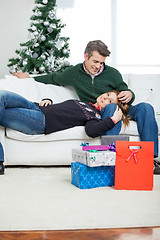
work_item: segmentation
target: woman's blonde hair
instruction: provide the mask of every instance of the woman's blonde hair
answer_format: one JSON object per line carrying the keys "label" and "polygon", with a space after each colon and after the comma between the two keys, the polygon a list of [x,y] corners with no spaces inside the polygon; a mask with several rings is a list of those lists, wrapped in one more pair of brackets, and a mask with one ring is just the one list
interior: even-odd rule
{"label": "woman's blonde hair", "polygon": [[[120,109],[121,109],[123,114],[122,119],[123,123],[125,127],[128,126],[129,126],[129,120],[132,118],[128,115],[127,114],[129,110],[129,105],[127,103],[123,103],[117,99],[117,104]],[[116,93],[117,97],[118,96],[120,92],[119,92],[115,90],[113,90],[109,92],[113,92]]]}

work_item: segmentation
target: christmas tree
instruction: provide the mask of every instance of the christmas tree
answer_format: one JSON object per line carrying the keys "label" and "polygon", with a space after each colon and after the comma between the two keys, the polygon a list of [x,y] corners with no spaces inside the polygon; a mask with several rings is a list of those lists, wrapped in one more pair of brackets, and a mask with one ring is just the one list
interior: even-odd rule
{"label": "christmas tree", "polygon": [[19,56],[17,58],[13,58],[9,59],[8,67],[10,67],[10,73],[16,72],[18,71],[27,72],[30,74],[37,74],[48,73],[56,71],[61,71],[65,69],[65,68],[69,66],[69,62],[66,60],[69,56],[69,38],[64,37],[60,37],[61,29],[65,27],[65,24],[62,24],[61,20],[56,18],[56,0],[35,0],[35,7],[33,10],[33,14],[30,19],[31,21],[30,27],[28,30],[31,39],[26,42],[20,44],[21,48],[15,51]]}

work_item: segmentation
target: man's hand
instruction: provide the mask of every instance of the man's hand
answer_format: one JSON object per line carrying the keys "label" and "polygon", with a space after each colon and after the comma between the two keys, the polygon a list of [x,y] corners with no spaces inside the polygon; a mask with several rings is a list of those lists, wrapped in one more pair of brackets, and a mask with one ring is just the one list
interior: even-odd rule
{"label": "man's hand", "polygon": [[16,72],[12,74],[12,75],[17,77],[21,79],[24,78],[30,78],[30,77],[27,73],[21,72]]}
{"label": "man's hand", "polygon": [[130,102],[131,98],[132,100],[132,95],[131,91],[121,91],[118,96],[118,100],[122,102],[122,103],[126,103]]}
{"label": "man's hand", "polygon": [[42,100],[39,104],[39,106],[45,106],[45,107],[52,104],[53,103],[49,100]]}

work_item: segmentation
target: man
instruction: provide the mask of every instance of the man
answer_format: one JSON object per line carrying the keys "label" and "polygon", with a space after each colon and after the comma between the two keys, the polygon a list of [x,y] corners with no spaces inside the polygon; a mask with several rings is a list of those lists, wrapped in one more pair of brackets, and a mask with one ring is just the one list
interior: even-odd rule
{"label": "man", "polygon": [[[123,80],[121,75],[118,70],[109,66],[105,64],[105,59],[111,54],[107,47],[101,40],[91,41],[87,44],[84,55],[85,62],[76,65],[68,67],[65,71],[61,72],[55,72],[51,74],[35,77],[35,81],[42,82],[48,84],[71,86],[75,89],[81,101],[87,102],[91,102],[95,103],[98,96],[105,92],[110,91],[114,89],[120,92],[118,99],[123,103],[128,103],[130,107],[129,113],[128,113],[131,117],[131,119],[137,122],[138,130],[140,137],[141,141],[154,141],[154,154],[156,158],[158,155],[158,127],[156,122],[153,108],[150,104],[144,103],[140,103],[134,106],[131,106],[135,98],[135,96],[132,90],[128,88],[127,84]],[[114,128],[106,132],[107,135],[116,135],[120,133],[120,128]],[[22,79],[31,77],[26,73],[19,73],[21,72],[12,74]],[[154,174],[160,174],[160,167],[158,163],[154,161]],[[112,107],[112,103],[111,106],[108,106],[101,111],[102,119],[106,117],[106,108]]]}

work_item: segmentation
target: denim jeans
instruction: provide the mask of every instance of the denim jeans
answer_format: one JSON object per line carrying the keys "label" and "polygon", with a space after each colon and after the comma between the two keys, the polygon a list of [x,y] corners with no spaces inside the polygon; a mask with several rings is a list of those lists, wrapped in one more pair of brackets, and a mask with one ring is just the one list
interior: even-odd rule
{"label": "denim jeans", "polygon": [[153,141],[154,143],[154,155],[157,156],[158,156],[158,126],[155,117],[154,109],[153,108],[150,104],[142,102],[134,106],[131,106],[128,113],[131,117],[132,120],[137,122],[137,126],[141,142],[142,141]]}
{"label": "denim jeans", "polygon": [[[107,117],[112,117],[116,109],[117,105],[118,104],[112,103],[110,104],[109,104],[104,108],[102,109],[100,113],[101,113],[102,120],[103,119]],[[121,130],[122,124],[122,120],[120,120],[113,128],[107,131],[106,131],[104,135],[118,135]]]}
{"label": "denim jeans", "polygon": [[[34,102],[29,101],[23,97],[15,93],[3,90],[0,90],[0,125],[6,128],[9,128],[30,135],[43,134],[45,130],[45,118],[43,113],[39,108]],[[0,161],[4,161],[4,154],[2,145],[0,142]]]}
{"label": "denim jeans", "polygon": [[[128,114],[130,115],[132,120],[137,122],[137,126],[141,142],[142,141],[153,141],[154,143],[154,155],[157,156],[158,156],[158,128],[157,123],[155,119],[155,115],[153,107],[150,104],[142,102],[134,106],[130,106]],[[113,107],[112,109],[112,104],[110,104],[103,108],[101,112],[102,116],[102,119],[108,116],[112,116],[114,111],[112,113]],[[118,135],[121,129],[121,126],[119,121],[113,128],[105,133],[105,135]],[[111,115],[107,115],[109,110],[110,108],[111,110]]]}

